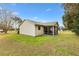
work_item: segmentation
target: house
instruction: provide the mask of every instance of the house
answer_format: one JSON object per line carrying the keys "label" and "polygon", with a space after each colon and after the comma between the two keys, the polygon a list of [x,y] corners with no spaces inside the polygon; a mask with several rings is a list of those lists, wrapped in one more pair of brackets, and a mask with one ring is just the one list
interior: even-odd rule
{"label": "house", "polygon": [[30,35],[31,36],[36,36],[45,34],[52,35],[57,35],[58,33],[58,22],[50,22],[46,23],[36,22],[31,20],[27,20],[23,22],[20,27],[20,32],[19,30],[20,34]]}
{"label": "house", "polygon": [[2,29],[0,29],[0,33],[3,33],[5,31]]}

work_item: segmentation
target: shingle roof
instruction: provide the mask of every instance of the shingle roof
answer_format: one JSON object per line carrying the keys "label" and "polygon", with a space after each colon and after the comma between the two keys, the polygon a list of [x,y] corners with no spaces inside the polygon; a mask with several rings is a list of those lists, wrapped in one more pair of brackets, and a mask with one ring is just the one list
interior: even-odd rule
{"label": "shingle roof", "polygon": [[47,26],[58,26],[58,22],[45,22],[47,23],[42,22],[38,22],[30,20],[25,20],[33,23],[36,25],[40,25]]}

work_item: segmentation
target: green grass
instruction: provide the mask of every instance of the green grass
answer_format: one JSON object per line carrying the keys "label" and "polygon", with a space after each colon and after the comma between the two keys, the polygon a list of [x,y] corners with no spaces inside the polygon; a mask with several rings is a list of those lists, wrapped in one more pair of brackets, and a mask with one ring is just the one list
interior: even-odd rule
{"label": "green grass", "polygon": [[36,56],[40,55],[41,56],[45,56],[43,55],[47,56],[45,55],[54,56],[63,56],[61,55],[66,56],[77,55],[75,56],[79,55],[79,37],[77,36],[73,33],[69,31],[65,31],[63,32],[59,32],[59,35],[54,36],[50,35],[46,35],[34,37],[25,35],[19,35],[14,32],[12,32],[8,34],[0,34],[0,55],[15,55],[13,56],[20,55],[25,55],[23,56],[27,55],[30,56],[28,55],[32,56],[35,55]]}

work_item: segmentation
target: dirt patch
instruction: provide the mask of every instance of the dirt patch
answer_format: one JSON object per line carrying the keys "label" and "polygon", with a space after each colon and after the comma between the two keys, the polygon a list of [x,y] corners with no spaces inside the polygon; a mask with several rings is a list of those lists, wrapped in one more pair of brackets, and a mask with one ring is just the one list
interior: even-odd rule
{"label": "dirt patch", "polygon": [[[53,45],[47,42],[43,43],[43,45],[39,46],[34,46],[30,44],[25,44],[20,42],[14,41],[16,40],[6,39],[0,39],[0,55],[19,55],[17,56],[21,55],[25,56],[24,55],[26,56],[27,54],[28,56],[30,55],[52,55],[53,53],[52,54],[53,50]],[[40,54],[38,54],[38,53],[39,53]]]}

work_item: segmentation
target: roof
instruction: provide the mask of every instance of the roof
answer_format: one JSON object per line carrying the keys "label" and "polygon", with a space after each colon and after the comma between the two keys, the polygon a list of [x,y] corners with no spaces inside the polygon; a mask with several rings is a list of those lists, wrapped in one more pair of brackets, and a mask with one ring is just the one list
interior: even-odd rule
{"label": "roof", "polygon": [[27,21],[34,23],[35,25],[39,25],[48,26],[58,26],[58,22],[38,22],[30,20],[24,20]]}

